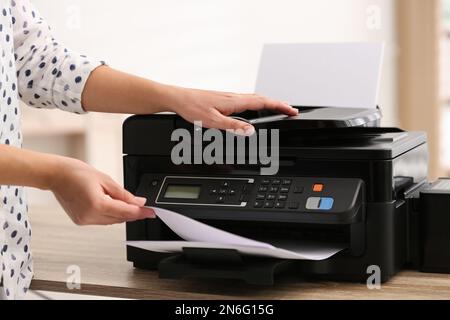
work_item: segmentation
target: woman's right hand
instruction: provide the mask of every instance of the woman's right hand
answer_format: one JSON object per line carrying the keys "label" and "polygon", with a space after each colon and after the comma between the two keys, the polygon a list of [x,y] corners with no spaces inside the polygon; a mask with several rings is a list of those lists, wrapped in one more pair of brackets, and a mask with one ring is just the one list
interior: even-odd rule
{"label": "woman's right hand", "polygon": [[155,217],[153,210],[144,207],[147,199],[136,197],[116,183],[113,179],[81,161],[69,158],[30,151],[7,145],[0,144],[0,185],[27,186],[52,191],[71,219],[78,225],[107,225]]}
{"label": "woman's right hand", "polygon": [[54,194],[61,205],[75,224],[80,225],[109,225],[155,217],[154,211],[144,207],[146,202],[145,198],[136,197],[123,188],[110,177],[83,162],[73,159],[62,157],[57,157],[55,164],[56,167],[52,175],[49,179],[49,188]]}

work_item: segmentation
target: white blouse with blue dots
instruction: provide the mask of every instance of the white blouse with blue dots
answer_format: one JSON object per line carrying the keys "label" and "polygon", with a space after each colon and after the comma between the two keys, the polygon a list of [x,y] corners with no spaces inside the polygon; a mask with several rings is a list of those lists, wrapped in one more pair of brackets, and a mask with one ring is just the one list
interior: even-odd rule
{"label": "white blouse with blue dots", "polygon": [[[53,38],[49,27],[28,0],[0,0],[0,143],[21,148],[22,140],[20,124],[21,112],[19,106],[19,99],[30,106],[38,108],[57,108],[76,113],[84,113],[81,103],[81,94],[89,74],[103,62],[90,59],[67,49]],[[30,284],[33,273],[32,259],[30,249],[31,230],[27,215],[26,196],[22,187],[16,186],[0,186],[0,279],[3,287],[0,295],[10,300],[24,297]]]}

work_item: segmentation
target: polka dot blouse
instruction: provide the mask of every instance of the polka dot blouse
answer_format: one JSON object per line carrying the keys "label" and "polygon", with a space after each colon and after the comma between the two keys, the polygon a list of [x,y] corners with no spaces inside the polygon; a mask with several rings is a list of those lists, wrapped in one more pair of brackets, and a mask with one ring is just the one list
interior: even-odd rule
{"label": "polka dot blouse", "polygon": [[[22,147],[22,137],[20,123],[21,112],[19,106],[19,99],[30,106],[38,108],[56,108],[75,113],[84,113],[81,103],[81,95],[87,79],[92,70],[103,63],[93,60],[69,50],[53,38],[49,27],[28,0],[0,0],[0,144]],[[24,297],[32,278],[33,270],[30,246],[31,231],[27,213],[26,196],[22,187],[16,186],[0,186],[0,259],[1,297],[16,299]]]}

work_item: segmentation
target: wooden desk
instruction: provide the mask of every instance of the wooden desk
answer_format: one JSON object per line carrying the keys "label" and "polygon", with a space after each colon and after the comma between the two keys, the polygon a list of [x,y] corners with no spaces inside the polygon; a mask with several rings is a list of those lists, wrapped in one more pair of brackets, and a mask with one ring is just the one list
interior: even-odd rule
{"label": "wooden desk", "polygon": [[[407,271],[401,273],[388,283],[383,285],[381,290],[368,290],[364,284],[325,282],[294,282],[286,280],[278,283],[273,287],[250,286],[238,281],[160,280],[156,272],[137,270],[125,259],[125,235],[124,226],[102,227],[88,227],[82,228],[74,226],[60,209],[30,209],[30,214],[33,225],[33,248],[35,263],[35,277],[31,289],[126,298],[149,299],[450,299],[450,275],[425,274]],[[81,290],[69,291],[66,286],[67,269],[71,264],[81,267]]]}

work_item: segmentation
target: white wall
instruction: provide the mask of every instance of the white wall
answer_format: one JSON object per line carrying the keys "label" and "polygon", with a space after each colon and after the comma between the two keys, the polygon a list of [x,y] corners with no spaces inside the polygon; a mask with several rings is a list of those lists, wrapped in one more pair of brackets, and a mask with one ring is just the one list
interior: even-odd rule
{"label": "white wall", "polygon": [[[253,92],[261,50],[264,43],[360,41],[386,41],[387,47],[380,101],[385,114],[384,125],[393,125],[397,122],[396,105],[396,58],[394,16],[394,0],[126,0],[33,0],[36,5],[51,24],[57,37],[69,47],[84,53],[105,59],[111,66],[159,81],[191,87],[242,92]],[[120,124],[107,121],[102,128],[90,128],[94,134],[89,137],[92,142],[87,152],[91,163],[116,177],[120,177]],[[381,10],[381,29],[372,29],[367,26],[370,8],[374,5]]]}
{"label": "white wall", "polygon": [[[385,41],[388,45],[381,99],[387,124],[396,122],[395,103],[395,59],[394,0],[129,0],[125,1],[111,0],[33,0],[54,27],[56,34],[71,47],[83,52],[106,59],[112,66],[157,80],[186,86],[237,91],[253,91],[261,48],[265,42]],[[367,9],[374,4],[382,10],[381,30],[370,30],[366,24],[368,17]]]}

